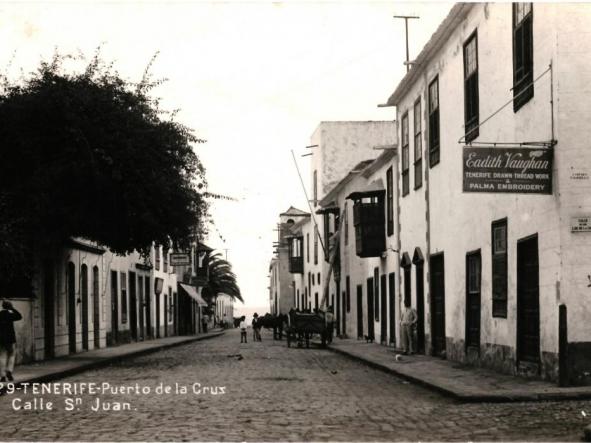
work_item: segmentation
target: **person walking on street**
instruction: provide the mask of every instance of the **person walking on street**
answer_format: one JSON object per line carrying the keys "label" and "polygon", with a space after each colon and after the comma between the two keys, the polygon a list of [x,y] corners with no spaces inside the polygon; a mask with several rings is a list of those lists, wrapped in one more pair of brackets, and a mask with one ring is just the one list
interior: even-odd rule
{"label": "person walking on street", "polygon": [[241,319],[239,326],[240,329],[241,343],[247,343],[247,324],[245,316],[242,316]]}
{"label": "person walking on street", "polygon": [[252,327],[253,325],[253,340],[256,341],[263,341],[261,340],[260,329],[260,322],[259,317],[257,313],[254,313],[253,316]]}
{"label": "person walking on street", "polygon": [[203,314],[202,319],[202,329],[203,333],[207,333],[208,331],[208,327],[209,317],[207,314]]}
{"label": "person walking on street", "polygon": [[13,307],[11,301],[3,300],[0,312],[0,382],[13,381],[13,375],[16,353],[16,336],[13,323],[22,319],[22,315]]}
{"label": "person walking on street", "polygon": [[401,323],[402,343],[405,356],[409,354],[413,355],[415,351],[414,340],[414,329],[418,318],[415,309],[412,308],[409,303],[405,301],[405,307],[401,314]]}
{"label": "person walking on street", "polygon": [[326,312],[325,315],[326,328],[327,336],[327,343],[332,343],[333,334],[334,326],[334,316],[332,307],[329,307]]}

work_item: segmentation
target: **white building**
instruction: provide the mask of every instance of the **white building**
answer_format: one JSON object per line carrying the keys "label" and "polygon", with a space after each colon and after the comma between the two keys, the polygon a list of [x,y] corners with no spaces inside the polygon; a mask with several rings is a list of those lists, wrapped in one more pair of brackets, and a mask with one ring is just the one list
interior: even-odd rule
{"label": "white building", "polygon": [[[558,4],[464,3],[455,5],[415,61],[387,103],[396,107],[400,145],[400,242],[404,294],[419,310],[424,322],[426,352],[511,373],[531,374],[552,380],[558,379],[560,356],[566,362],[567,351],[572,383],[588,383],[591,366],[591,315],[589,274],[591,267],[591,152],[585,142],[591,137],[591,128],[587,121],[591,91],[589,87],[591,4]],[[567,307],[568,344],[559,342],[559,305]]]}
{"label": "white building", "polygon": [[339,225],[339,250],[335,261],[334,272],[329,281],[330,306],[334,306],[337,334],[360,338],[367,338],[386,345],[396,344],[398,317],[400,310],[399,302],[396,297],[398,284],[397,272],[398,268],[397,239],[395,229],[396,148],[391,144],[376,160],[367,160],[356,165],[343,179],[332,188],[320,202],[326,215],[324,223],[334,227],[335,233]]}

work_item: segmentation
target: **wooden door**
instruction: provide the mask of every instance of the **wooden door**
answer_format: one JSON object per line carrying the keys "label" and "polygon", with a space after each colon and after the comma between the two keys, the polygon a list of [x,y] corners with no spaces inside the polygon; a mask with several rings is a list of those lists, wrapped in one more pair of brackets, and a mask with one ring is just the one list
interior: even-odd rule
{"label": "wooden door", "polygon": [[442,253],[432,256],[430,260],[431,278],[430,283],[432,318],[432,337],[433,355],[439,355],[446,350],[445,321],[445,297],[444,274],[444,255]]}
{"label": "wooden door", "polygon": [[153,338],[154,336],[152,329],[151,298],[151,289],[150,278],[147,274],[144,279],[145,289],[144,294],[145,316],[146,334],[147,338]]}
{"label": "wooden door", "polygon": [[155,298],[155,316],[156,334],[156,338],[160,338],[161,337],[160,326],[160,320],[161,316],[160,309],[160,302],[161,294],[156,293]]}
{"label": "wooden door", "polygon": [[481,258],[480,251],[466,255],[466,262],[466,348],[470,347],[476,349],[479,353],[480,348],[481,320]]}
{"label": "wooden door", "polygon": [[96,349],[100,348],[100,290],[99,269],[96,265],[93,269],[93,279],[92,283],[93,287],[92,291],[93,297],[93,332],[94,348]]}
{"label": "wooden door", "polygon": [[368,339],[373,340],[375,339],[374,328],[374,278],[367,278],[367,316],[368,334],[367,332]]}
{"label": "wooden door", "polygon": [[363,311],[362,304],[363,302],[362,285],[357,285],[357,326],[358,338],[363,338],[364,333],[363,322]]}
{"label": "wooden door", "polygon": [[391,273],[388,275],[389,313],[389,329],[390,338],[389,342],[392,344],[395,344],[395,337],[396,317],[395,313],[396,313],[395,280],[395,273]]}
{"label": "wooden door", "polygon": [[130,325],[131,339],[137,341],[138,339],[138,335],[137,308],[137,295],[136,274],[133,272],[129,272],[129,299]]}
{"label": "wooden door", "polygon": [[88,280],[88,269],[86,265],[81,265],[81,271],[80,282],[81,286],[80,290],[81,296],[82,322],[82,347],[85,351],[89,349],[88,341],[89,337],[89,304],[88,299],[89,295]]}
{"label": "wooden door", "polygon": [[118,341],[118,283],[118,275],[117,271],[111,271],[111,340],[112,344],[116,344]]}
{"label": "wooden door", "polygon": [[68,322],[68,333],[69,353],[76,353],[76,302],[75,279],[75,265],[70,261],[67,266],[67,298],[68,314],[67,318]]}
{"label": "wooden door", "polygon": [[417,353],[425,353],[425,329],[424,288],[424,276],[423,263],[421,262],[416,264],[415,268],[416,274],[416,295],[417,325]]}
{"label": "wooden door", "polygon": [[55,271],[53,261],[48,260],[44,262],[44,359],[54,358],[55,354]]}
{"label": "wooden door", "polygon": [[380,324],[381,328],[381,332],[380,343],[387,344],[387,330],[388,325],[387,316],[387,284],[386,275],[384,274],[380,276],[380,297],[381,301],[380,305],[381,311],[381,322]]}
{"label": "wooden door", "polygon": [[540,323],[539,300],[539,275],[538,252],[538,240],[537,235],[518,242],[517,247],[517,360],[535,363],[539,363],[540,357]]}

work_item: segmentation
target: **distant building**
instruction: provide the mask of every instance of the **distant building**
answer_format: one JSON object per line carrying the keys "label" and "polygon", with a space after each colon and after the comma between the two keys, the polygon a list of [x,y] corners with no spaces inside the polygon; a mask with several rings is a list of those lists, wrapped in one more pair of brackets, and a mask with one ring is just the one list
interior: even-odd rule
{"label": "distant building", "polygon": [[270,263],[269,270],[270,275],[269,298],[270,313],[278,315],[287,313],[295,306],[294,289],[294,283],[290,274],[290,269],[294,269],[294,266],[304,266],[296,257],[302,251],[290,249],[292,235],[291,228],[303,220],[309,219],[310,214],[292,206],[286,211],[280,214],[279,221],[277,227],[278,233],[276,245],[276,253]]}

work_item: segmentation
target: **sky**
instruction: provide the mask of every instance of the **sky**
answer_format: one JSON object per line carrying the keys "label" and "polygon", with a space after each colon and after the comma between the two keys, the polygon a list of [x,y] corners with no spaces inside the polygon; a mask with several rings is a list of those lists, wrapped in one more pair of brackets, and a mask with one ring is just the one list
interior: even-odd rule
{"label": "sky", "polygon": [[0,2],[0,70],[14,77],[34,70],[42,59],[50,59],[54,52],[92,55],[100,45],[103,59],[112,62],[122,77],[139,82],[152,56],[158,54],[151,68],[152,77],[168,80],[154,90],[165,110],[179,110],[176,119],[194,129],[197,136],[208,141],[195,148],[205,166],[209,191],[231,197],[237,201],[213,200],[211,210],[214,223],[206,243],[226,255],[233,266],[246,304],[236,304],[237,312],[268,311],[268,270],[276,237],[275,227],[280,213],[292,206],[307,210],[307,205],[291,153],[293,149],[307,187],[310,183],[308,159],[301,157],[312,133],[321,121],[356,120],[394,120],[395,108],[381,108],[405,73],[405,23],[393,15],[418,15],[421,19],[409,21],[410,60],[416,56],[451,8],[451,3],[352,1],[313,2],[295,1],[278,2],[80,1]]}

